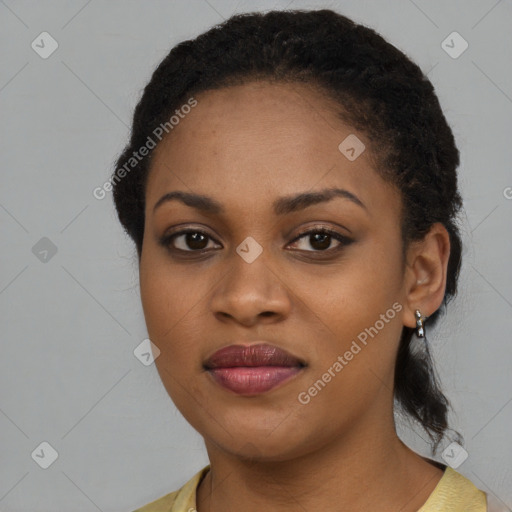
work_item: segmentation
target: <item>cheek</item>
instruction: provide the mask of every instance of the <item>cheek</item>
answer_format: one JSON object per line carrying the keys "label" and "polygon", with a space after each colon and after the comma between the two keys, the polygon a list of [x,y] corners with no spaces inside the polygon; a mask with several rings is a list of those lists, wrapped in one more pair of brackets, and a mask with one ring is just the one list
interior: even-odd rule
{"label": "cheek", "polygon": [[307,280],[297,279],[293,290],[303,301],[314,316],[322,321],[327,329],[331,328],[337,334],[344,334],[344,337],[356,335],[359,331],[375,323],[379,316],[387,311],[400,296],[400,288],[401,278],[399,260],[399,254],[395,251],[380,249],[377,243],[367,243],[368,247],[360,248],[356,254],[347,258],[327,272],[323,268],[315,276],[309,275]]}
{"label": "cheek", "polygon": [[180,324],[184,321],[194,307],[200,302],[202,297],[200,288],[188,274],[187,270],[175,265],[170,265],[164,254],[160,254],[159,249],[144,247],[141,259],[139,276],[141,299],[147,326],[150,334],[163,341],[176,329],[180,329]]}
{"label": "cheek", "polygon": [[[402,325],[400,311],[404,308],[400,301],[401,268],[399,248],[374,239],[358,252],[357,257],[347,257],[339,267],[323,277],[317,276],[314,288],[310,285],[300,292],[309,316],[305,323],[316,332],[312,372],[318,379],[336,363],[338,356],[343,356],[342,369],[337,365],[337,378],[331,380],[342,387],[346,386],[355,397],[366,393],[365,387],[374,388],[372,382],[377,385],[375,374],[386,380],[391,377]],[[334,392],[335,385],[328,385]]]}
{"label": "cheek", "polygon": [[175,371],[184,365],[191,364],[192,359],[190,351],[195,345],[192,340],[198,335],[198,323],[193,321],[194,313],[205,295],[200,293],[199,286],[192,286],[190,279],[174,267],[171,272],[171,266],[157,255],[153,257],[148,249],[141,259],[140,266],[140,287],[141,299],[147,328],[150,339],[160,350],[160,356],[156,359],[157,363]]}
{"label": "cheek", "polygon": [[198,306],[201,296],[196,287],[190,285],[190,281],[175,271],[171,273],[165,262],[158,262],[158,258],[148,259],[141,259],[140,272],[140,287],[142,304],[149,338],[159,348],[160,353],[155,362],[160,377],[170,397],[183,414],[190,420],[188,412],[191,395],[198,397],[197,380],[198,366],[200,359],[194,351],[201,330],[194,318],[194,306]]}

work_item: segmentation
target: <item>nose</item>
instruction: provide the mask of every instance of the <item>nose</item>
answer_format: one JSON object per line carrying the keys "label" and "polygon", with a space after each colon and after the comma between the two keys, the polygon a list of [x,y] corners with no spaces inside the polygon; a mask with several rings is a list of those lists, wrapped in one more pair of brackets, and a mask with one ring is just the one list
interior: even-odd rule
{"label": "nose", "polygon": [[259,322],[272,323],[281,320],[289,315],[292,303],[289,287],[275,269],[260,255],[255,261],[248,263],[235,252],[229,263],[229,269],[213,289],[210,305],[213,314],[222,322],[234,321],[247,326],[251,326]]}

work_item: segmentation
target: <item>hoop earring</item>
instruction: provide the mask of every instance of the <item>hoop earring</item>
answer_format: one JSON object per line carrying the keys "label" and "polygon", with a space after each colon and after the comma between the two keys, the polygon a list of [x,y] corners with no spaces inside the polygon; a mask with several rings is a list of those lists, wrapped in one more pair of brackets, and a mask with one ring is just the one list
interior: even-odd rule
{"label": "hoop earring", "polygon": [[416,333],[419,338],[424,338],[425,336],[424,320],[428,319],[427,318],[427,317],[421,315],[421,313],[417,308],[415,312],[416,322]]}

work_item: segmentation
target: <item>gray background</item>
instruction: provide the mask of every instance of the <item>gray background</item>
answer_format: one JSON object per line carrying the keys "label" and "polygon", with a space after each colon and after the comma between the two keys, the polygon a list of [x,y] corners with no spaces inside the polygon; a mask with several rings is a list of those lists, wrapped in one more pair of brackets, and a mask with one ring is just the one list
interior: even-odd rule
{"label": "gray background", "polygon": [[[468,458],[456,469],[482,488],[512,507],[512,382],[510,377],[512,317],[511,227],[512,209],[512,139],[512,5],[510,1],[339,1],[335,2],[203,0],[157,1],[0,1],[0,83],[2,184],[0,194],[1,249],[0,286],[1,335],[0,382],[0,511],[130,511],[179,487],[207,462],[201,438],[183,419],[166,394],[154,365],[144,366],[132,352],[147,336],[139,296],[135,250],[117,223],[110,194],[103,200],[94,199],[91,191],[108,180],[115,159],[126,142],[133,109],[153,69],[177,42],[194,36],[236,12],[282,8],[332,8],[375,29],[418,63],[432,80],[461,151],[460,182],[465,204],[463,233],[466,246],[458,298],[449,306],[449,314],[434,332],[427,329],[444,387],[456,410],[451,424],[465,436]],[[49,32],[60,46],[48,59],[41,58],[30,46],[43,30]],[[457,58],[450,57],[440,45],[452,31],[458,31],[470,46]],[[59,453],[49,469],[42,469],[30,455],[45,440]],[[422,433],[403,426],[399,432],[414,449],[429,456]],[[57,248],[56,254],[41,252],[49,248],[47,237]]]}

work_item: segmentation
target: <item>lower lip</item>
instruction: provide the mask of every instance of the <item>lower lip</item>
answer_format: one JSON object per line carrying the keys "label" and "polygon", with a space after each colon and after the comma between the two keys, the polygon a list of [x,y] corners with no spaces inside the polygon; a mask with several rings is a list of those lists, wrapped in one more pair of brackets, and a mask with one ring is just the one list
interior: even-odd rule
{"label": "lower lip", "polygon": [[247,395],[255,395],[267,392],[288,380],[301,371],[300,367],[257,366],[259,367],[235,367],[210,369],[209,372],[220,385],[238,394]]}

